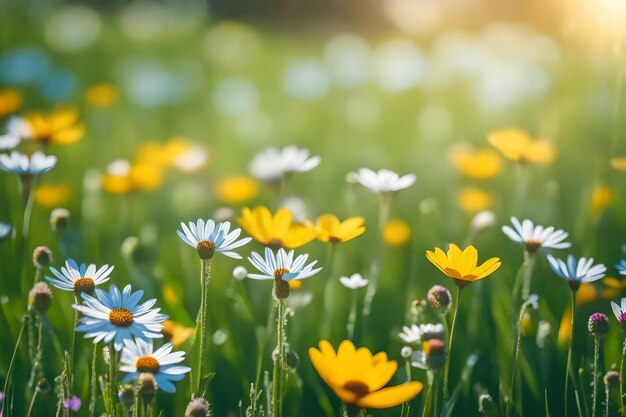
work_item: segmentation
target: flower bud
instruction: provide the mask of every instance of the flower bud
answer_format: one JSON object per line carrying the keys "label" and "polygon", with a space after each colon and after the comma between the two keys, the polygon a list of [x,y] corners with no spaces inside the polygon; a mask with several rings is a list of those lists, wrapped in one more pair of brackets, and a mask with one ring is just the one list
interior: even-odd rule
{"label": "flower bud", "polygon": [[39,379],[36,386],[36,390],[39,392],[45,392],[49,391],[50,387],[50,386],[47,379],[46,378],[42,378],[40,379]]}
{"label": "flower bud", "polygon": [[290,289],[289,282],[282,279],[282,277],[278,277],[274,279],[274,297],[278,300],[282,300],[288,298],[290,293]]}
{"label": "flower bud", "polygon": [[608,333],[609,329],[609,323],[608,319],[606,315],[602,313],[594,313],[589,317],[588,326],[588,331],[596,337],[604,337]]}
{"label": "flower bud", "polygon": [[185,417],[208,417],[212,415],[209,402],[203,398],[197,397],[191,400],[188,404],[185,411]]}
{"label": "flower bud", "polygon": [[294,351],[288,348],[286,354],[286,363],[288,367],[292,369],[296,369],[299,363],[299,358],[298,354]]}
{"label": "flower bud", "polygon": [[51,229],[55,232],[60,233],[66,230],[68,226],[69,221],[70,213],[67,209],[63,208],[55,208],[50,215],[50,223]]}
{"label": "flower bud", "polygon": [[123,408],[128,409],[135,405],[135,391],[132,385],[122,385],[118,391],[118,400],[120,404],[121,404]]}
{"label": "flower bud", "polygon": [[450,309],[452,299],[449,291],[446,287],[439,285],[434,285],[428,292],[427,299],[431,307],[437,312],[444,315],[448,313]]}
{"label": "flower bud", "polygon": [[408,359],[412,356],[413,352],[413,349],[409,346],[403,346],[400,353],[401,353],[401,355],[404,359]]}
{"label": "flower bud", "polygon": [[33,262],[34,266],[38,269],[45,268],[49,266],[52,259],[52,254],[51,250],[47,247],[43,246],[37,246],[33,252]]}
{"label": "flower bud", "polygon": [[431,339],[424,342],[422,349],[424,357],[425,363],[429,369],[439,369],[445,364],[446,360],[447,353],[445,347],[445,341],[438,339]]}
{"label": "flower bud", "polygon": [[140,374],[138,378],[139,388],[139,394],[145,406],[146,405],[151,403],[155,395],[158,388],[156,381],[152,373],[145,372]]}
{"label": "flower bud", "polygon": [[608,371],[604,377],[603,380],[608,389],[612,389],[613,390],[618,389],[621,385],[621,378],[619,372],[615,371]]}
{"label": "flower bud", "polygon": [[233,272],[233,276],[236,280],[240,281],[244,280],[247,276],[248,273],[246,268],[242,266],[238,266],[234,268]]}
{"label": "flower bud", "polygon": [[490,415],[490,413],[492,413],[496,406],[492,397],[488,394],[482,394],[479,398],[479,412],[485,415]]}
{"label": "flower bud", "polygon": [[48,285],[44,282],[37,282],[29,292],[29,306],[34,309],[41,314],[45,314],[49,309],[51,305],[52,301],[52,293]]}

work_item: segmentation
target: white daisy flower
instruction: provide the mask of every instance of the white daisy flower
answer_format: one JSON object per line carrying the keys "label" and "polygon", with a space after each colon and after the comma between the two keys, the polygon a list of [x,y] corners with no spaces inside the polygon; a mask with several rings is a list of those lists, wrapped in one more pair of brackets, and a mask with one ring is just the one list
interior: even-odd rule
{"label": "white daisy flower", "polygon": [[216,224],[213,220],[204,220],[200,219],[195,222],[189,222],[188,225],[181,223],[182,231],[177,230],[178,236],[186,243],[191,246],[196,248],[201,259],[211,259],[215,252],[219,252],[226,256],[237,259],[242,259],[242,257],[232,250],[247,244],[252,239],[249,237],[237,240],[241,232],[239,228],[230,231],[231,224],[228,221]]}
{"label": "white daisy flower", "polygon": [[262,181],[269,182],[276,182],[282,179],[286,175],[297,172],[306,172],[312,170],[320,164],[321,160],[320,156],[315,156],[311,157],[308,149],[300,148],[296,146],[289,146],[280,150],[273,148],[269,148],[257,154],[250,163],[248,169],[253,176]]}
{"label": "white daisy flower", "polygon": [[616,318],[620,324],[622,326],[626,326],[626,298],[622,298],[621,301],[621,305],[619,305],[611,300],[611,307]]}
{"label": "white daisy flower", "polygon": [[387,169],[382,169],[376,172],[368,168],[360,168],[357,173],[357,181],[363,186],[377,193],[392,193],[409,187],[415,183],[416,177],[414,174],[408,174],[401,177],[396,173]]}
{"label": "white daisy flower", "polygon": [[4,134],[6,135],[0,135],[0,152],[10,150],[16,147],[20,142],[20,138],[9,134]]}
{"label": "white daisy flower", "polygon": [[435,324],[429,323],[425,324],[420,324],[419,328],[420,333],[423,340],[437,339],[443,340],[445,336],[445,329],[442,323],[437,323]]}
{"label": "white daisy flower", "polygon": [[113,342],[115,350],[122,350],[124,340],[135,338],[146,339],[162,337],[161,330],[165,326],[161,323],[169,317],[159,313],[160,308],[152,309],[157,299],[151,299],[142,304],[138,304],[144,291],[132,292],[131,286],[127,285],[121,293],[116,285],[111,285],[108,293],[100,289],[95,290],[96,298],[82,292],[83,305],[74,304],[73,308],[83,314],[75,331],[85,332],[85,338],[94,338],[94,343],[102,342],[107,343]]}
{"label": "white daisy flower", "polygon": [[26,119],[18,116],[11,116],[8,120],[6,126],[6,131],[8,135],[19,138],[31,138],[33,131],[31,125]]}
{"label": "white daisy flower", "polygon": [[182,380],[187,372],[191,372],[191,367],[176,365],[184,360],[185,352],[183,351],[172,352],[173,346],[168,342],[155,351],[154,350],[152,340],[146,341],[139,339],[130,340],[128,338],[124,343],[120,361],[120,371],[128,373],[124,379],[127,382],[137,379],[141,373],[152,373],[159,389],[172,394],[176,389],[173,383]]}
{"label": "white daisy flower", "polygon": [[343,276],[339,278],[340,281],[343,286],[349,289],[358,289],[367,286],[369,281],[363,278],[360,273],[355,273],[349,277]]}
{"label": "white daisy flower", "polygon": [[407,326],[403,326],[402,331],[398,335],[401,339],[407,343],[411,344],[415,344],[421,342],[421,333],[420,328],[414,324],[409,327]]}
{"label": "white daisy flower", "polygon": [[578,261],[574,256],[569,255],[566,262],[560,259],[555,258],[551,255],[548,255],[548,260],[552,269],[556,275],[566,280],[573,291],[577,291],[581,283],[586,283],[598,280],[605,276],[606,268],[603,264],[592,265],[594,260],[595,259],[582,257]]}
{"label": "white daisy flower", "polygon": [[42,152],[38,151],[34,153],[29,157],[17,151],[13,151],[10,155],[0,154],[0,169],[9,172],[20,175],[38,175],[49,171],[53,169],[57,162],[57,156],[47,156]]}
{"label": "white daisy flower", "polygon": [[563,249],[571,247],[571,243],[567,242],[562,242],[570,235],[563,230],[555,230],[553,226],[547,227],[536,225],[530,220],[526,219],[521,222],[514,216],[510,218],[514,228],[507,225],[503,226],[501,231],[514,242],[524,243],[526,250],[530,253],[534,253],[541,248]]}
{"label": "white daisy flower", "polygon": [[624,275],[626,275],[626,260],[619,260],[621,261],[617,264],[616,265],[616,269],[617,269],[619,274]]}
{"label": "white daisy flower", "polygon": [[83,263],[79,266],[73,259],[67,259],[65,265],[60,271],[53,267],[50,267],[50,271],[58,278],[45,277],[53,286],[61,290],[72,291],[79,297],[83,292],[89,295],[93,295],[96,286],[106,282],[111,278],[109,277],[115,266],[104,265],[98,269],[95,264],[91,264],[87,265]]}
{"label": "white daisy flower", "polygon": [[313,269],[318,261],[314,261],[305,266],[305,264],[308,258],[308,254],[299,255],[294,259],[294,250],[291,250],[287,253],[284,249],[280,248],[275,256],[273,252],[270,248],[265,248],[265,260],[257,253],[253,251],[248,259],[262,274],[248,274],[248,278],[259,280],[273,279],[286,281],[297,280],[308,278],[318,273],[322,268]]}

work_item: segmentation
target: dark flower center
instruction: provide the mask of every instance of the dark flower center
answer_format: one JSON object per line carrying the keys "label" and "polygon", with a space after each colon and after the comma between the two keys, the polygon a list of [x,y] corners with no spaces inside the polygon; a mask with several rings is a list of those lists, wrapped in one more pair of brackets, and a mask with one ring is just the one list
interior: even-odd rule
{"label": "dark flower center", "polygon": [[85,293],[89,295],[93,295],[95,288],[95,283],[93,279],[88,277],[83,277],[74,281],[73,285],[76,296],[80,296],[81,293]]}
{"label": "dark flower center", "polygon": [[199,255],[201,259],[211,259],[214,253],[215,247],[215,243],[211,242],[205,240],[198,243],[196,248]]}
{"label": "dark flower center", "polygon": [[354,393],[357,397],[362,397],[368,394],[369,392],[369,387],[364,383],[360,381],[349,381],[344,384],[343,388]]}

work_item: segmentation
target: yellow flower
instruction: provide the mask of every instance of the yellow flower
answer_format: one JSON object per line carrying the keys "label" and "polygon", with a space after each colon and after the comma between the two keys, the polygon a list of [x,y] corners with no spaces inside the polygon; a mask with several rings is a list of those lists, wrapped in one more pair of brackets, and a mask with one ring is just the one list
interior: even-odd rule
{"label": "yellow flower", "polygon": [[491,209],[493,206],[493,198],[491,194],[478,187],[469,186],[461,189],[459,192],[457,199],[458,206],[465,212],[470,214],[474,214],[484,210]]}
{"label": "yellow flower", "polygon": [[553,144],[549,141],[541,139],[535,140],[530,138],[527,132],[523,130],[515,128],[511,128],[489,132],[488,137],[489,143],[501,152],[508,159],[524,164],[547,164],[552,162],[556,157],[556,149]]}
{"label": "yellow flower", "polygon": [[72,194],[72,190],[70,186],[66,185],[57,185],[45,184],[47,185],[42,185],[36,188],[35,193],[35,201],[40,205],[47,207],[56,207],[67,202]]}
{"label": "yellow flower", "polygon": [[468,177],[478,179],[485,179],[492,178],[500,174],[502,170],[502,162],[498,154],[494,151],[490,149],[473,150],[466,148],[458,148],[452,151],[451,159],[458,171]]}
{"label": "yellow flower", "polygon": [[41,142],[50,143],[61,145],[69,145],[81,139],[85,132],[84,126],[78,122],[79,117],[79,113],[77,109],[73,107],[66,107],[57,110],[48,115],[41,113],[31,113],[24,116],[25,121],[31,130],[30,134],[30,138]]}
{"label": "yellow flower", "polygon": [[601,282],[606,286],[601,292],[601,296],[606,299],[612,299],[620,297],[622,293],[626,288],[626,279],[619,279],[612,277],[604,277]]}
{"label": "yellow flower", "polygon": [[118,175],[107,173],[105,173],[102,179],[102,185],[104,190],[109,193],[114,194],[126,194],[132,191],[133,185],[131,179],[129,175]]}
{"label": "yellow flower", "polygon": [[563,348],[569,345],[571,338],[571,327],[572,317],[570,309],[566,309],[562,317],[559,327],[557,338],[557,342],[559,346]]}
{"label": "yellow flower", "polygon": [[576,293],[576,303],[580,305],[581,304],[586,304],[595,301],[597,298],[598,292],[595,286],[591,283],[582,283],[580,287]]}
{"label": "yellow flower", "polygon": [[616,157],[611,159],[610,162],[611,166],[615,169],[621,171],[626,171],[626,156],[622,156],[624,157]]}
{"label": "yellow flower", "polygon": [[242,212],[242,216],[237,219],[246,232],[257,241],[265,245],[277,247],[282,247],[291,249],[299,247],[313,240],[317,235],[317,231],[310,223],[302,224],[293,221],[292,213],[288,209],[284,208],[279,209],[273,216],[265,206],[259,206],[252,210],[246,207]]}
{"label": "yellow flower", "polygon": [[457,284],[462,287],[469,285],[473,282],[487,277],[499,268],[501,264],[499,258],[495,257],[489,259],[477,267],[478,253],[475,247],[470,244],[463,252],[456,244],[450,243],[447,254],[439,248],[435,248],[435,251],[426,251],[426,255],[429,261],[449,277],[454,279]]}
{"label": "yellow flower", "polygon": [[411,235],[411,231],[409,225],[404,221],[400,219],[390,219],[385,225],[383,232],[383,240],[386,245],[392,247],[400,247],[406,244],[409,240]]}
{"label": "yellow flower", "polygon": [[5,116],[15,112],[17,110],[22,106],[23,100],[22,94],[18,90],[10,88],[0,90],[0,116]]}
{"label": "yellow flower", "polygon": [[593,188],[589,206],[590,211],[594,214],[600,214],[610,205],[613,200],[614,194],[612,189],[606,186],[600,185]]}
{"label": "yellow flower", "polygon": [[157,189],[163,184],[163,174],[161,170],[158,166],[151,164],[143,163],[141,164],[136,164],[132,165],[129,174],[134,188],[139,190],[150,191]]}
{"label": "yellow flower", "polygon": [[319,344],[319,350],[315,348],[309,348],[309,355],[311,362],[322,379],[344,403],[360,408],[381,409],[394,407],[411,400],[423,390],[422,382],[415,381],[384,388],[394,375],[398,366],[396,361],[389,360],[385,352],[380,352],[373,356],[368,348],[362,347],[356,350],[353,343],[347,339],[343,341],[336,352],[328,341],[322,340]]}
{"label": "yellow flower", "polygon": [[292,290],[296,290],[301,288],[302,286],[302,280],[290,280],[289,282],[288,280],[289,288]]}
{"label": "yellow flower", "polygon": [[117,90],[115,86],[109,83],[102,83],[98,84],[95,84],[89,87],[85,93],[85,99],[88,105],[94,107],[104,108],[109,107],[117,101],[118,94]]}
{"label": "yellow flower", "polygon": [[226,204],[240,204],[255,198],[259,192],[259,183],[254,178],[246,176],[235,176],[225,178],[219,181],[216,186],[216,193],[219,201]]}
{"label": "yellow flower", "polygon": [[104,190],[113,194],[126,194],[134,190],[151,191],[160,187],[163,182],[163,174],[161,168],[157,165],[146,163],[139,163],[131,165],[127,161],[121,160],[117,160],[112,163],[107,171],[104,175],[102,181]]}
{"label": "yellow flower", "polygon": [[164,327],[161,331],[164,337],[165,341],[170,343],[175,347],[179,346],[183,344],[194,334],[195,330],[194,328],[181,325],[171,320],[167,320],[163,323]]}
{"label": "yellow flower", "polygon": [[355,217],[349,218],[342,222],[335,216],[331,214],[324,214],[317,219],[316,226],[319,233],[318,240],[325,242],[337,243],[349,241],[363,234],[366,230],[364,225],[365,219],[362,217]]}

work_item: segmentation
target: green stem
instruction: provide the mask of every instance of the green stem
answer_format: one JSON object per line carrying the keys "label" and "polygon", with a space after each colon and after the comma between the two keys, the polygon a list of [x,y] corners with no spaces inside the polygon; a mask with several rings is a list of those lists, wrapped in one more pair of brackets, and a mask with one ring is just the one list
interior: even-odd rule
{"label": "green stem", "polygon": [[2,407],[0,411],[0,415],[6,415],[5,410],[5,405],[9,402],[9,394],[8,390],[12,375],[13,365],[14,367],[15,360],[25,327],[27,320],[25,316],[22,320],[22,324],[18,336],[16,343],[6,375],[6,379],[4,384],[3,391],[5,395],[4,401],[2,403]]}
{"label": "green stem", "polygon": [[350,311],[348,319],[347,328],[347,339],[353,340],[356,321],[357,307],[357,289],[353,289],[351,292],[351,298]]}
{"label": "green stem", "polygon": [[512,375],[510,387],[510,396],[508,399],[506,407],[506,416],[508,417],[510,413],[510,409],[514,402],[515,383],[519,357],[520,350],[521,334],[521,330],[523,318],[527,307],[527,303],[524,303],[520,311],[517,323],[516,330],[515,340],[514,345],[514,359],[512,371]]}
{"label": "green stem", "polygon": [[32,413],[37,396],[40,390],[36,389],[35,390],[29,406],[27,417],[30,417]]}
{"label": "green stem", "polygon": [[283,380],[282,374],[284,369],[285,349],[284,322],[284,311],[285,307],[283,299],[277,299],[277,345],[278,353],[274,358],[273,380],[272,387],[272,401],[273,417],[282,417],[282,394],[283,388],[282,384]]}
{"label": "green stem", "polygon": [[343,417],[361,417],[363,414],[364,410],[360,408],[356,407],[352,405],[343,404],[342,411],[342,413]]}
{"label": "green stem", "polygon": [[116,385],[116,351],[113,343],[110,344],[109,371],[109,398],[110,408],[109,413],[110,417],[113,417],[117,415],[116,410],[116,396],[117,392]]}
{"label": "green stem", "polygon": [[576,292],[571,290],[572,301],[571,299],[571,312],[570,335],[570,339],[568,349],[567,361],[566,368],[564,386],[564,416],[568,417],[567,411],[568,407],[568,392],[569,376],[571,369],[572,345],[573,339],[573,335],[575,316],[575,302]]}
{"label": "green stem", "polygon": [[626,355],[626,337],[625,337],[623,342],[622,353],[620,363],[620,367],[619,371],[620,377],[620,396],[619,407],[621,413],[623,409],[623,400],[624,396],[623,385],[623,375],[624,363],[624,359]]}
{"label": "green stem", "polygon": [[428,415],[427,412],[428,412],[431,399],[432,396],[433,386],[435,384],[435,380],[433,377],[433,379],[429,385],[426,397],[424,403],[422,411],[422,417],[426,417]]}
{"label": "green stem", "polygon": [[[408,417],[410,409],[410,402],[408,401],[402,404],[402,408],[401,417]],[[407,382],[411,382],[411,367],[410,360],[406,359],[408,360],[405,360],[405,371],[407,375]]]}
{"label": "green stem", "polygon": [[610,390],[608,386],[608,384],[605,388],[605,408],[604,417],[608,417],[609,416],[610,402]]}
{"label": "green stem", "polygon": [[95,407],[97,395],[96,367],[97,359],[97,344],[93,344],[92,361],[91,365],[90,386],[90,395],[89,412],[89,416],[93,417],[95,412]]}
{"label": "green stem", "polygon": [[[68,370],[66,378],[67,390],[67,399],[69,400],[72,394],[73,384],[74,357],[75,355],[75,342],[76,328],[78,324],[79,318],[79,314],[77,310],[74,310],[74,325],[70,339],[70,345],[68,365]],[[75,303],[79,304],[79,299],[75,296]]]}
{"label": "green stem", "polygon": [[32,388],[35,386],[37,377],[39,373],[41,367],[42,355],[43,351],[42,346],[42,341],[43,315],[37,314],[38,325],[37,340],[37,345],[36,349],[35,358],[32,364],[31,373],[28,386]]}
{"label": "green stem", "polygon": [[200,279],[201,283],[201,302],[198,322],[196,326],[196,336],[199,338],[198,343],[197,364],[196,366],[197,372],[195,376],[195,390],[196,396],[202,396],[201,388],[203,373],[203,369],[205,348],[206,330],[207,326],[208,290],[208,286],[210,282],[211,266],[210,259],[201,259],[201,275]]}
{"label": "green stem", "polygon": [[535,262],[535,253],[529,253],[526,249],[524,252],[525,261],[524,259],[524,268],[522,286],[522,300],[527,300],[530,294],[530,290],[532,274],[534,268]]}
{"label": "green stem", "polygon": [[597,335],[594,338],[594,350],[593,373],[593,385],[592,408],[592,417],[596,416],[597,401],[597,397],[598,393],[597,394],[598,376],[599,378],[598,371],[598,365],[600,345],[600,339]]}
{"label": "green stem", "polygon": [[444,391],[444,401],[448,400],[448,384],[449,370],[452,352],[452,346],[454,333],[460,302],[461,294],[462,296],[463,287],[457,285],[457,295],[455,303],[455,309],[454,313],[451,327],[448,342],[448,354],[446,360],[444,371],[443,389]]}

